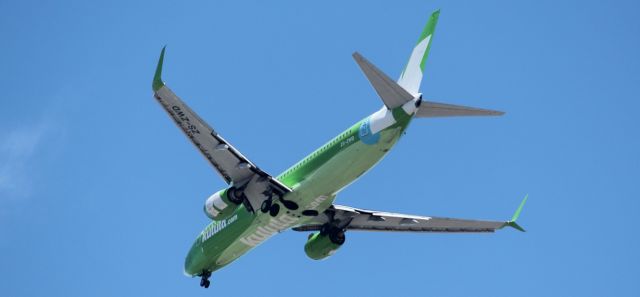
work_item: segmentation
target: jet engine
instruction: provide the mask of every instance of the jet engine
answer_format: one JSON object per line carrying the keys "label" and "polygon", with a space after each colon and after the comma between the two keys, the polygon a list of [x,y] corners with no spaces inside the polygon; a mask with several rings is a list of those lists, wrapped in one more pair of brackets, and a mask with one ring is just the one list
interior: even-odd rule
{"label": "jet engine", "polygon": [[204,207],[204,211],[207,216],[211,219],[216,220],[220,220],[225,218],[232,214],[243,201],[243,194],[238,191],[234,187],[228,189],[222,190],[211,195],[206,201]]}
{"label": "jet engine", "polygon": [[340,231],[338,232],[332,232],[327,234],[323,234],[323,232],[319,232],[310,234],[304,248],[307,256],[312,259],[316,260],[320,260],[332,255],[336,252],[345,241],[345,236],[344,232]]}

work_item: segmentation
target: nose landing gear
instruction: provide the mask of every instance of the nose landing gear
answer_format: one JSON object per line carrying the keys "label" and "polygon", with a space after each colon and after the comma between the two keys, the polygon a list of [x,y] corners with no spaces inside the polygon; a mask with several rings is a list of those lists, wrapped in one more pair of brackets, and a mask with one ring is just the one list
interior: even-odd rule
{"label": "nose landing gear", "polygon": [[211,276],[211,272],[206,270],[204,270],[201,275],[201,277],[200,286],[204,288],[208,288],[210,284],[209,277]]}

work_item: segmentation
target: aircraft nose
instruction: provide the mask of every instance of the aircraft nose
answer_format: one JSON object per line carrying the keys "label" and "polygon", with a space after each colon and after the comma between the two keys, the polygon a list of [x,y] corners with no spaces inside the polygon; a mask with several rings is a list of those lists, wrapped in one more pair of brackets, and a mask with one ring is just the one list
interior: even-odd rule
{"label": "aircraft nose", "polygon": [[191,266],[192,260],[189,253],[185,259],[183,271],[186,276],[191,276],[191,274],[189,273]]}
{"label": "aircraft nose", "polygon": [[192,248],[187,255],[185,259],[184,266],[184,274],[188,276],[193,276],[198,274],[198,267],[196,267],[198,255],[197,254],[200,250],[196,248]]}

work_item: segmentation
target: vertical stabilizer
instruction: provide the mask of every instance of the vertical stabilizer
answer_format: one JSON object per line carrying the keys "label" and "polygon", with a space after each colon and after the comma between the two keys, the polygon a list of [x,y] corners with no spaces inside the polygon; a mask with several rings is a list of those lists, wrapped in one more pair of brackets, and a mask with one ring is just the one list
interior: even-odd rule
{"label": "vertical stabilizer", "polygon": [[432,14],[419,39],[417,44],[414,48],[412,52],[409,60],[397,83],[414,96],[418,94],[423,75],[424,66],[427,59],[431,43],[438,19],[439,18],[440,10],[436,10]]}

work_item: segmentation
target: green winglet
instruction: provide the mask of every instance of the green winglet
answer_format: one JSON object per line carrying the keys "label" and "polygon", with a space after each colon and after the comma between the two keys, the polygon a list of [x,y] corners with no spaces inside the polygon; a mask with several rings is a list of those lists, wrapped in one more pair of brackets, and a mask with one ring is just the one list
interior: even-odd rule
{"label": "green winglet", "polygon": [[506,222],[504,226],[508,226],[518,230],[522,232],[526,232],[527,231],[515,222],[511,221],[508,222]]}
{"label": "green winglet", "polygon": [[162,87],[164,86],[164,82],[163,82],[161,77],[162,71],[163,61],[166,47],[165,45],[162,49],[158,62],[153,81],[152,86],[154,92],[158,90]]}
{"label": "green winglet", "polygon": [[522,210],[528,198],[527,194],[521,203],[512,217],[510,221],[505,222],[504,226],[502,227],[508,226],[516,229],[522,232],[526,232],[523,228],[516,223],[516,221],[519,217]]}

